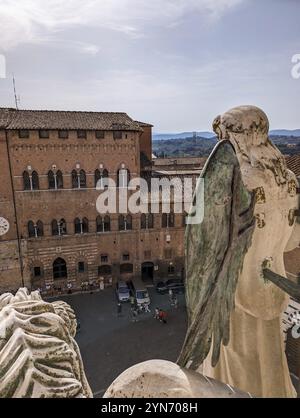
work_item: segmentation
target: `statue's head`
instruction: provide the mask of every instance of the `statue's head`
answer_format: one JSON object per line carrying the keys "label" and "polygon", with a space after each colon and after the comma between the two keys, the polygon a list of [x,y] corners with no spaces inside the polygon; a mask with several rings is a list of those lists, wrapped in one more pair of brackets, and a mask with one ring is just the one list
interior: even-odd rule
{"label": "statue's head", "polygon": [[287,173],[285,160],[281,153],[272,143],[268,136],[269,128],[269,122],[265,113],[260,108],[253,106],[247,105],[236,107],[215,118],[213,125],[213,130],[217,135],[219,140],[229,140],[233,146],[241,164],[248,164],[254,169],[267,170],[271,170],[278,185],[287,183]]}
{"label": "statue's head", "polygon": [[0,296],[0,369],[5,370],[5,376],[0,375],[0,398],[47,397],[71,398],[76,397],[92,397],[91,392],[85,376],[79,349],[74,339],[76,331],[76,319],[73,310],[64,302],[57,302],[49,303],[43,300],[38,292],[29,293],[27,289],[21,289],[14,295],[7,293]]}
{"label": "statue's head", "polygon": [[240,106],[234,108],[215,118],[213,124],[213,128],[219,139],[219,140],[226,139],[238,141],[246,141],[250,145],[255,145],[266,144],[268,140],[269,122],[266,114],[260,109],[254,106]]}

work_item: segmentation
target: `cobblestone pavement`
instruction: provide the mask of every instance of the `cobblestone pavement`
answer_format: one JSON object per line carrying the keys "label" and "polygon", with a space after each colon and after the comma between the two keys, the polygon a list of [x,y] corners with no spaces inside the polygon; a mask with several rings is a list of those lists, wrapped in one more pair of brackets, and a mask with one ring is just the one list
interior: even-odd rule
{"label": "cobblestone pavement", "polygon": [[[122,304],[122,317],[117,316],[117,304],[114,289],[107,289],[101,292],[92,294],[78,294],[60,297],[72,306],[81,325],[81,329],[76,338],[81,351],[87,377],[95,396],[101,397],[106,389],[120,373],[136,363],[151,359],[162,359],[175,361],[180,351],[185,335],[187,325],[184,295],[178,295],[179,305],[177,309],[170,307],[168,295],[158,295],[153,288],[148,288],[151,299],[151,313],[138,315],[138,322],[132,322],[129,303]],[[167,310],[167,324],[161,323],[153,318],[155,306]]]}

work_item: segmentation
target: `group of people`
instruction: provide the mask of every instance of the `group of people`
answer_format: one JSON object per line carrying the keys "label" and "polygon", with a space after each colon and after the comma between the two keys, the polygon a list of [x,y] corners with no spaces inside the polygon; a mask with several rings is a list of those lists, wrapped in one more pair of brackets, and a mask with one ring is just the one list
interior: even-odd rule
{"label": "group of people", "polygon": [[[134,297],[132,296],[131,295],[130,301],[130,305],[131,305],[130,309],[131,315],[131,319],[133,322],[137,322],[138,313],[139,314],[144,313],[151,313],[151,311],[149,307],[149,304],[143,303],[145,304],[139,305],[137,304]],[[120,317],[122,316],[122,305],[120,301],[117,304],[117,316]]]}

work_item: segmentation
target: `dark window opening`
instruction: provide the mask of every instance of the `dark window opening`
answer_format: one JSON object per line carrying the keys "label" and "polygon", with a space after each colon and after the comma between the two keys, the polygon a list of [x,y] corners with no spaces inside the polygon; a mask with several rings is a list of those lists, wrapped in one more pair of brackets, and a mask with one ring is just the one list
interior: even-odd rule
{"label": "dark window opening", "polygon": [[129,253],[124,253],[123,256],[123,261],[129,261],[130,259],[130,257]]}
{"label": "dark window opening", "polygon": [[55,175],[54,175],[53,171],[49,171],[48,174],[48,185],[49,189],[55,189],[57,188],[56,185]]}
{"label": "dark window opening", "polygon": [[75,234],[81,234],[82,232],[82,226],[81,222],[79,218],[76,218],[74,222],[74,226]]}
{"label": "dark window opening", "polygon": [[104,139],[105,137],[105,131],[100,130],[96,130],[95,135],[97,139]]}
{"label": "dark window opening", "polygon": [[85,139],[87,138],[87,134],[86,130],[78,130],[77,133],[77,138],[80,139]]}
{"label": "dark window opening", "polygon": [[29,173],[26,171],[24,171],[23,174],[23,186],[24,190],[31,190],[31,183]]}
{"label": "dark window opening", "polygon": [[36,227],[36,231],[37,237],[42,237],[44,234],[43,224],[42,221],[38,221]]}
{"label": "dark window opening", "polygon": [[175,271],[175,270],[174,266],[170,264],[168,267],[168,274],[170,275],[174,275]]}
{"label": "dark window opening", "polygon": [[56,177],[57,189],[63,189],[63,175],[61,171],[59,169],[56,174]]}
{"label": "dark window opening", "polygon": [[84,273],[85,271],[85,263],[83,262],[78,262],[78,272],[80,273]]}
{"label": "dark window opening", "polygon": [[162,228],[170,228],[174,227],[175,223],[175,218],[174,213],[170,212],[172,213],[163,213],[162,216]]}
{"label": "dark window opening", "polygon": [[28,224],[28,234],[29,238],[36,237],[36,233],[35,228],[33,221],[29,221]]}
{"label": "dark window opening", "polygon": [[108,261],[108,255],[101,255],[101,263],[107,263]]}
{"label": "dark window opening", "polygon": [[83,218],[82,223],[82,232],[84,233],[88,233],[89,231],[89,222],[87,218]]}
{"label": "dark window opening", "polygon": [[80,182],[80,188],[86,188],[87,184],[86,181],[86,174],[84,170],[80,170],[79,176]]}
{"label": "dark window opening", "polygon": [[19,130],[19,138],[26,139],[24,138],[29,138],[29,130],[24,129],[20,129],[22,130]]}
{"label": "dark window opening", "polygon": [[59,138],[62,139],[68,139],[69,135],[69,132],[66,130],[59,130],[58,133]]}
{"label": "dark window opening", "polygon": [[53,220],[51,223],[51,228],[53,237],[54,236],[58,236],[59,234],[59,229],[57,220]]}
{"label": "dark window opening", "polygon": [[49,131],[47,130],[40,130],[39,133],[39,138],[44,139],[48,139],[49,137]]}
{"label": "dark window opening", "polygon": [[113,138],[116,139],[122,139],[122,131],[113,131]]}
{"label": "dark window opening", "polygon": [[32,174],[32,189],[35,190],[39,190],[39,177],[37,172],[35,171],[33,171]]}
{"label": "dark window opening", "polygon": [[41,267],[34,267],[34,276],[35,278],[40,277],[42,276],[41,271]]}

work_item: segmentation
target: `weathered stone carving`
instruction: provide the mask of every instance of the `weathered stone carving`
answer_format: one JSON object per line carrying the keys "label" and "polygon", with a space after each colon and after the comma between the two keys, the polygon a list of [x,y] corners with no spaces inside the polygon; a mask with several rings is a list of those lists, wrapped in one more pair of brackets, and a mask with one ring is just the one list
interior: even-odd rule
{"label": "weathered stone carving", "polygon": [[152,360],[138,364],[128,369],[118,377],[106,391],[104,398],[202,398],[250,398],[251,395],[235,389],[230,386],[206,377],[194,371],[182,368],[172,362],[161,360]]}
{"label": "weathered stone carving", "polygon": [[42,300],[38,292],[29,293],[26,289],[20,289],[15,296],[7,293],[0,296],[0,398],[9,397],[22,398],[26,397],[35,398],[64,398],[93,397],[86,379],[79,349],[74,339],[77,322],[73,311],[65,302],[58,302],[48,303]]}
{"label": "weathered stone carving", "polygon": [[[201,176],[205,178],[205,216],[202,225],[187,225],[186,241],[187,299],[189,326],[184,346],[178,361],[181,366],[196,369],[203,363],[203,373],[259,397],[292,397],[296,394],[290,379],[284,348],[281,326],[281,315],[288,302],[287,294],[271,282],[264,279],[262,272],[265,260],[271,260],[269,268],[279,277],[285,276],[283,254],[293,233],[293,223],[288,215],[297,209],[298,199],[294,191],[297,183],[295,175],[287,169],[284,158],[268,137],[269,122],[264,112],[254,106],[242,106],[231,110],[215,119],[214,128],[220,141],[206,165]],[[221,195],[227,195],[231,190],[231,201],[222,208],[215,205],[214,189]],[[250,223],[250,205],[247,201],[247,195],[255,192],[256,199],[252,216],[257,220],[254,226]],[[238,225],[238,233],[233,226]],[[228,147],[229,142],[233,148]]]}

